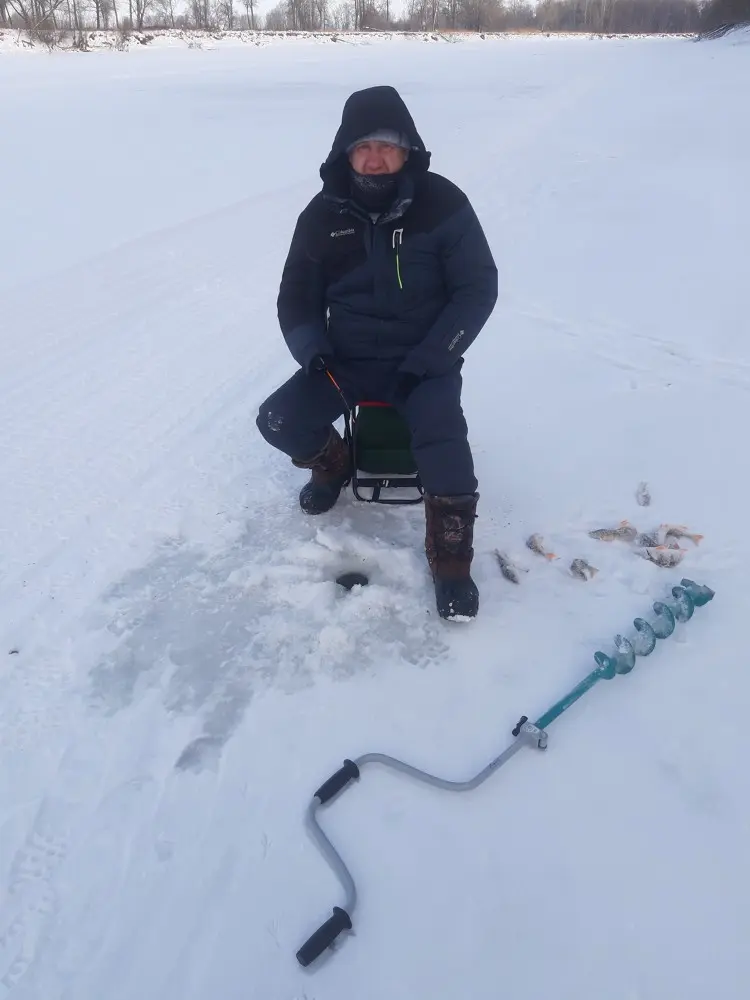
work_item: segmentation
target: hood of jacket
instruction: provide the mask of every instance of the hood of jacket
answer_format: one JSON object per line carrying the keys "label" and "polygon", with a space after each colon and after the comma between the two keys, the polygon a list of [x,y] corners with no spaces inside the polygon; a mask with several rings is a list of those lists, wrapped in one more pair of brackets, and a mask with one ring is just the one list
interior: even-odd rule
{"label": "hood of jacket", "polygon": [[320,168],[320,175],[323,182],[324,192],[335,197],[346,197],[349,189],[349,163],[346,149],[360,138],[380,129],[391,129],[408,136],[411,148],[405,169],[413,178],[425,173],[429,168],[431,155],[426,149],[408,109],[402,98],[394,88],[389,86],[377,86],[355,92],[347,100],[343,109],[341,122],[334,139],[329,155]]}

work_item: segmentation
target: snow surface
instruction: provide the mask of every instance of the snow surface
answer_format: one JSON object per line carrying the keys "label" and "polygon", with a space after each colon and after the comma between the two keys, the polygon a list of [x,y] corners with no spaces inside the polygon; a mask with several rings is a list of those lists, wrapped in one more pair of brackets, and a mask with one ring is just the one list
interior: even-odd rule
{"label": "snow surface", "polygon": [[[747,710],[747,431],[750,414],[747,278],[749,131],[742,126],[750,69],[743,47],[715,42],[535,39],[518,46],[285,47],[120,53],[0,61],[0,133],[15,153],[0,160],[0,427],[0,739],[0,997],[16,1000],[409,1000],[516,997],[532,1000],[745,1000],[750,993],[749,806],[744,727]],[[386,80],[400,87],[434,156],[433,165],[470,193],[500,265],[501,296],[492,319],[466,358],[465,402],[481,487],[475,566],[483,603],[476,623],[450,626],[437,620],[422,552],[423,510],[370,508],[346,496],[330,516],[305,520],[295,502],[304,475],[262,442],[253,423],[258,404],[294,369],[277,329],[274,295],[296,215],[313,192],[345,98],[352,89]],[[594,666],[593,657],[685,575],[715,588],[716,598],[629,674],[598,686],[551,726],[548,753],[523,752],[477,791],[457,797],[373,768],[322,816],[358,881],[355,930],[331,960],[305,972],[294,960],[297,947],[341,899],[337,882],[304,831],[303,814],[315,788],[348,757],[381,750],[453,779],[468,778],[505,747],[522,712],[535,718]],[[673,521],[705,536],[674,570],[654,566],[623,543],[594,541],[586,532],[628,518],[643,530]],[[336,592],[337,570],[366,568],[372,586],[347,596]],[[526,566],[518,587],[500,576],[496,547]],[[586,557],[600,572],[586,583],[569,574],[571,558]],[[533,531],[561,558],[549,563],[523,546]],[[635,501],[642,479],[653,497],[649,508]]]}

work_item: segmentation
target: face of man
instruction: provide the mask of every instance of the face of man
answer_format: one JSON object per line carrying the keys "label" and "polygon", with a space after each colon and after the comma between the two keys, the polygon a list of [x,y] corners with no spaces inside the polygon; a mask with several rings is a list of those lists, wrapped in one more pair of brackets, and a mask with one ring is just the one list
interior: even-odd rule
{"label": "face of man", "polygon": [[357,173],[365,175],[397,173],[403,166],[407,158],[407,151],[401,147],[378,141],[367,141],[357,145],[351,150],[349,159],[352,167]]}

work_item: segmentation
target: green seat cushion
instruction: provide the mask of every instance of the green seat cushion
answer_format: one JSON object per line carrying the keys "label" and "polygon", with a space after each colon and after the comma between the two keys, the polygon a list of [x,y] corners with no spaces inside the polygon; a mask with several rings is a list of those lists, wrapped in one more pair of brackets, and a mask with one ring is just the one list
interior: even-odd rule
{"label": "green seat cushion", "polygon": [[411,436],[407,423],[396,410],[390,407],[365,407],[358,409],[354,430],[357,465],[358,469],[371,475],[414,475],[418,470],[411,451]]}

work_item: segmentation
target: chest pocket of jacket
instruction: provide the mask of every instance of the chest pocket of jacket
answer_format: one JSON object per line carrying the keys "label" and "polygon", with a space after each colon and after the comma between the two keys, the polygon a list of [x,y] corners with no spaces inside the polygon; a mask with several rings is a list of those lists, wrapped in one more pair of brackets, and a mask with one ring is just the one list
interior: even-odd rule
{"label": "chest pocket of jacket", "polygon": [[392,237],[393,279],[403,307],[414,308],[425,304],[425,301],[441,297],[444,293],[442,277],[442,267],[436,248],[426,233],[410,234],[406,231],[395,229]]}

